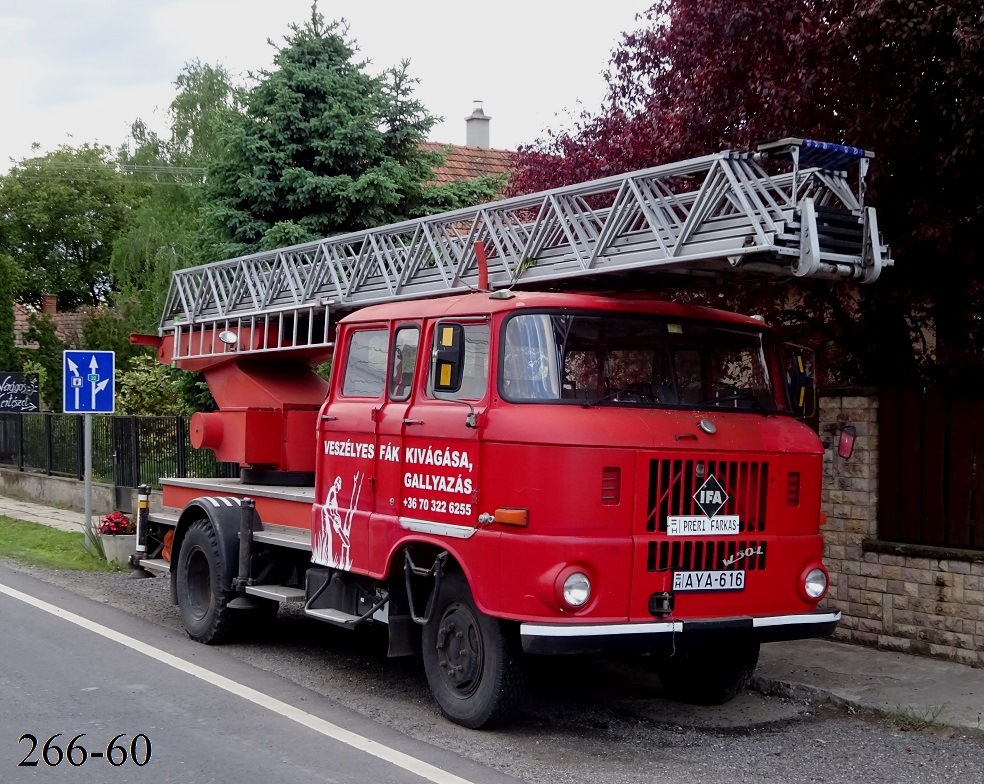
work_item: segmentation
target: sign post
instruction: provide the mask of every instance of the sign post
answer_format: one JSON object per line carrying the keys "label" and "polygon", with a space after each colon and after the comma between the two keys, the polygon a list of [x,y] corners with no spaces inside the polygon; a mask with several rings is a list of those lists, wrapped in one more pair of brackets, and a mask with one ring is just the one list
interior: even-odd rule
{"label": "sign post", "polygon": [[84,414],[84,485],[85,505],[84,514],[85,542],[87,549],[95,549],[95,535],[91,520],[92,512],[92,413],[112,414],[115,410],[115,353],[111,351],[63,351],[63,412]]}

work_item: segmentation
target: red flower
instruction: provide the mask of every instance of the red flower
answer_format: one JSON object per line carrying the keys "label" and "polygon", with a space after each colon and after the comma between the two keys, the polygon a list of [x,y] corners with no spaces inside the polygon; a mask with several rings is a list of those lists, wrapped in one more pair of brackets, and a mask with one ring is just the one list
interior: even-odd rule
{"label": "red flower", "polygon": [[131,518],[120,512],[116,511],[104,516],[101,520],[97,528],[97,532],[101,535],[125,535],[135,533],[135,523]]}

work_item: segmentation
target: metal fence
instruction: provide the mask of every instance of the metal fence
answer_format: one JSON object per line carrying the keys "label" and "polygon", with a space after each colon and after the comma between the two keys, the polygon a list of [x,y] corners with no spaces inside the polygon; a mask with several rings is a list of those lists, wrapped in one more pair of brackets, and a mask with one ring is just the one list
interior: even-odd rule
{"label": "metal fence", "polygon": [[[92,432],[92,480],[130,489],[144,483],[159,489],[161,477],[239,477],[239,464],[218,462],[210,450],[197,450],[191,447],[187,417],[111,416],[93,415]],[[33,413],[21,414],[0,414],[0,465],[27,471],[80,479],[84,479],[84,458],[83,417],[71,414]]]}

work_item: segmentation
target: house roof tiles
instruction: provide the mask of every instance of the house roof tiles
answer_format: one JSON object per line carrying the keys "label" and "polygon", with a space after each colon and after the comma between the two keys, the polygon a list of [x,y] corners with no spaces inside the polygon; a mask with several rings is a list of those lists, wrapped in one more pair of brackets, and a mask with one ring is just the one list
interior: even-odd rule
{"label": "house roof tiles", "polygon": [[[83,326],[88,316],[85,311],[67,311],[48,314],[54,323],[56,336],[62,341],[70,346],[79,345]],[[14,311],[14,341],[16,347],[34,349],[39,348],[36,343],[27,342],[24,337],[29,328],[29,318],[31,314],[39,312],[20,303],[15,303],[13,307]]]}
{"label": "house roof tiles", "polygon": [[420,146],[426,150],[445,154],[445,164],[435,170],[435,182],[441,184],[487,176],[494,176],[509,172],[510,168],[512,151],[463,146],[434,142],[425,142]]}

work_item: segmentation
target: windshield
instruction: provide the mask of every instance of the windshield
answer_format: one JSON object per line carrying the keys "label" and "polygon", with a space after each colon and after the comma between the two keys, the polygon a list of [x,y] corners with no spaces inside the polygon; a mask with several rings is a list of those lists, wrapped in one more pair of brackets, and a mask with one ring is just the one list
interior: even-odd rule
{"label": "windshield", "polygon": [[777,410],[776,395],[762,331],[679,319],[621,314],[521,314],[512,316],[506,323],[499,376],[500,394],[512,402],[550,402],[675,408]]}

